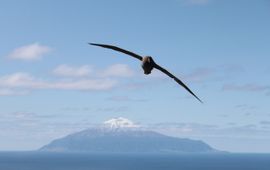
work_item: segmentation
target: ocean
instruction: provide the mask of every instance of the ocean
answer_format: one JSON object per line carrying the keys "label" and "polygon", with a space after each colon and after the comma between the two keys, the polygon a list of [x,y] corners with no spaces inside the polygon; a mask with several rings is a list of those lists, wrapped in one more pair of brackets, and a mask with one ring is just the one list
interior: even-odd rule
{"label": "ocean", "polygon": [[0,152],[0,170],[270,170],[270,154],[233,154],[229,153],[219,154],[97,154],[93,153],[89,154],[83,153],[57,153],[35,152]]}

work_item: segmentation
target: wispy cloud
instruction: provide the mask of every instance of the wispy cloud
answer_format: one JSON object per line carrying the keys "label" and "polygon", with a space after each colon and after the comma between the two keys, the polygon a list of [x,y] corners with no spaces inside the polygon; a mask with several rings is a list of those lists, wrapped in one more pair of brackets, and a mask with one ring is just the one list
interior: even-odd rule
{"label": "wispy cloud", "polygon": [[132,98],[128,96],[113,96],[109,98],[108,99],[108,100],[118,102],[144,102],[148,100],[144,99],[140,99]]}
{"label": "wispy cloud", "polygon": [[24,95],[28,94],[28,91],[24,90],[25,91],[11,89],[9,88],[0,88],[0,96],[15,96]]}
{"label": "wispy cloud", "polygon": [[92,71],[93,71],[91,66],[87,65],[77,66],[72,66],[64,64],[58,66],[53,70],[53,74],[54,74],[58,76],[75,77],[82,77],[89,76]]}
{"label": "wispy cloud", "polygon": [[[194,130],[199,129],[211,129],[218,128],[218,126],[214,125],[205,124],[193,123],[180,123],[169,122],[165,123],[160,123],[152,124],[148,127],[155,129],[179,129],[181,132],[183,128],[184,129],[189,129],[188,133],[189,132],[194,131]],[[187,132],[185,130],[183,131]]]}
{"label": "wispy cloud", "polygon": [[34,60],[41,59],[43,56],[44,55],[51,51],[51,48],[47,46],[41,45],[39,43],[35,43],[33,44],[27,45],[20,47],[17,48],[12,51],[7,57],[11,59],[26,60]]}
{"label": "wispy cloud", "polygon": [[270,121],[261,121],[260,123],[261,125],[265,125],[270,126]]}
{"label": "wispy cloud", "polygon": [[246,72],[245,68],[243,66],[235,64],[224,64],[217,67],[220,68],[223,72],[229,74],[227,73],[231,74],[235,74],[242,73]]}
{"label": "wispy cloud", "polygon": [[222,64],[224,65],[220,65],[213,67],[204,67],[198,68],[193,70],[188,73],[184,74],[183,75],[182,77],[184,81],[195,83],[200,83],[212,81],[211,82],[225,82],[233,78],[235,78],[237,77],[244,72],[245,72],[244,68],[242,66],[233,64]]}
{"label": "wispy cloud", "polygon": [[111,113],[115,113],[119,114],[119,113],[128,111],[129,108],[126,106],[111,107],[105,107],[107,106],[103,107],[102,107],[94,109],[94,112],[105,113],[109,113],[107,112]]}
{"label": "wispy cloud", "polygon": [[201,82],[205,80],[210,77],[210,76],[214,74],[215,70],[210,68],[198,68],[200,69],[196,69],[192,72],[183,76],[183,78],[185,81],[194,82]]}
{"label": "wispy cloud", "polygon": [[244,113],[245,116],[250,116],[256,114],[258,111],[258,107],[253,105],[245,104],[241,104],[237,105],[234,107],[242,113]]}
{"label": "wispy cloud", "polygon": [[[61,117],[61,120],[58,115],[39,114],[27,111],[15,111],[17,112],[5,113],[0,113],[0,129],[1,127],[0,136],[2,146],[5,142],[11,143],[15,141],[12,148],[7,148],[14,150],[16,147],[16,141],[20,139],[20,145],[19,149],[28,150],[37,149],[46,143],[48,143],[52,140],[83,129],[89,128],[92,125],[88,122],[85,122],[81,120],[76,120],[72,119],[71,121],[65,117]],[[29,145],[29,140],[36,141]],[[2,148],[6,150],[5,144]]]}
{"label": "wispy cloud", "polygon": [[235,105],[235,108],[243,110],[254,110],[258,108],[257,106],[245,104],[238,104],[240,105]]}
{"label": "wispy cloud", "polygon": [[236,85],[238,84],[228,84],[223,86],[222,90],[227,91],[239,91],[254,92],[266,92],[270,90],[270,86],[266,85],[252,84]]}
{"label": "wispy cloud", "polygon": [[[162,123],[158,124],[152,124],[146,128],[161,132],[162,133],[174,136],[184,137],[186,136],[198,138],[197,137],[203,138],[204,137],[220,137],[241,138],[269,138],[270,133],[269,129],[261,128],[256,124],[252,124],[240,125],[235,124],[219,125],[220,126],[208,124],[190,123]],[[263,122],[263,124],[267,124],[269,122]]]}
{"label": "wispy cloud", "polygon": [[14,112],[10,114],[11,116],[17,119],[24,120],[22,119],[27,120],[25,119],[31,120],[35,119],[37,115],[35,113],[29,112]]}

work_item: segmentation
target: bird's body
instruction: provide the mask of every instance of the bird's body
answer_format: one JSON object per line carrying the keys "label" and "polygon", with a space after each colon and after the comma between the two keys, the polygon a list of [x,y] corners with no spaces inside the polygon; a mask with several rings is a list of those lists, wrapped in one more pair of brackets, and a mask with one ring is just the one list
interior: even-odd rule
{"label": "bird's body", "polygon": [[180,85],[184,88],[197,99],[202,103],[202,101],[186,86],[183,82],[168,71],[162,67],[155,63],[155,62],[151,56],[147,56],[143,57],[139,55],[129,51],[123,49],[115,46],[103,44],[88,43],[91,45],[98,46],[105,48],[108,48],[114,50],[124,53],[133,57],[136,58],[142,62],[142,64],[141,65],[144,71],[144,74],[148,75],[152,73],[150,72],[155,68],[159,70],[167,75],[173,79]]}
{"label": "bird's body", "polygon": [[143,56],[141,67],[142,65],[143,71],[144,69],[144,74],[149,75],[147,74],[151,74],[152,69],[153,70],[155,63],[153,59],[151,59],[153,58],[149,56],[145,56],[144,58]]}

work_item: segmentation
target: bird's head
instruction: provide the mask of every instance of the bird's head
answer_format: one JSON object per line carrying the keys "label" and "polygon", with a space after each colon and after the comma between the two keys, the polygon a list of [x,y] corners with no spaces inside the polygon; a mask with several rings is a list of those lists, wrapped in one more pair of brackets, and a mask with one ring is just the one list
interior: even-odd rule
{"label": "bird's head", "polygon": [[147,56],[143,57],[143,59],[145,62],[152,63],[154,61],[152,57],[150,56]]}

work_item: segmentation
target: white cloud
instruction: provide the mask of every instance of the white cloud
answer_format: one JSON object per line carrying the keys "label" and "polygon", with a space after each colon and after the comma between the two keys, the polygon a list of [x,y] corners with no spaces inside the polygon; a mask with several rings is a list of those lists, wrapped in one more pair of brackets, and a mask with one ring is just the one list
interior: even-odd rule
{"label": "white cloud", "polygon": [[25,60],[32,60],[41,59],[43,55],[44,55],[51,51],[51,48],[50,48],[46,46],[41,45],[37,43],[33,43],[35,44],[32,44],[20,47],[13,50],[8,56],[8,58],[14,59]]}
{"label": "white cloud", "polygon": [[77,66],[72,66],[64,64],[62,65],[60,65],[53,70],[53,74],[57,75],[58,76],[75,77],[82,77],[89,76],[92,71],[91,67],[88,65],[79,66],[75,67]]}
{"label": "white cloud", "polygon": [[61,81],[49,83],[43,88],[57,89],[70,90],[108,90],[114,87],[117,83],[117,81],[116,80],[106,79],[84,79],[82,80],[77,80],[65,81]]}
{"label": "white cloud", "polygon": [[91,66],[87,65],[77,66],[71,66],[66,64],[62,64],[55,68],[52,73],[60,77],[53,79],[46,79],[38,78],[28,73],[24,72],[18,72],[11,74],[0,76],[0,96],[15,95],[22,95],[27,94],[30,90],[39,89],[49,89],[72,90],[108,90],[114,88],[118,84],[119,80],[116,79],[119,77],[131,77],[134,73],[127,65],[121,64],[117,64],[110,66],[103,70],[93,70]]}
{"label": "white cloud", "polygon": [[65,64],[63,64],[58,66],[52,71],[54,75],[66,77],[74,77],[72,78],[79,77],[85,77],[90,76],[91,73],[97,77],[102,77],[100,78],[109,77],[130,77],[134,75],[134,71],[127,65],[123,64],[115,64],[108,67],[102,70],[94,70],[92,66],[88,65],[76,66],[72,66]]}
{"label": "white cloud", "polygon": [[73,90],[107,90],[112,88],[117,84],[117,80],[112,80],[107,78],[103,79],[83,79],[77,80],[73,79],[67,80],[59,80],[55,81],[43,80],[37,78],[27,73],[26,73],[18,72],[20,73],[15,73],[13,74],[0,77],[0,87],[5,88],[17,88],[25,90],[26,89],[52,89]]}
{"label": "white cloud", "polygon": [[110,66],[100,73],[100,76],[105,77],[130,77],[134,75],[134,73],[132,69],[127,65],[123,64],[116,64],[111,66]]}
{"label": "white cloud", "polygon": [[27,73],[22,72],[18,72],[10,75],[6,75],[2,77],[0,77],[0,87],[13,88],[17,88],[15,87],[22,88],[38,88],[44,86],[44,82],[35,78],[29,74]]}

